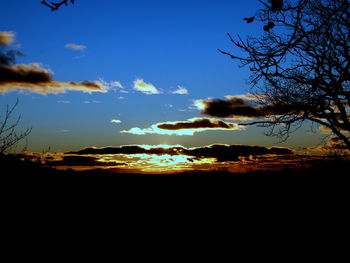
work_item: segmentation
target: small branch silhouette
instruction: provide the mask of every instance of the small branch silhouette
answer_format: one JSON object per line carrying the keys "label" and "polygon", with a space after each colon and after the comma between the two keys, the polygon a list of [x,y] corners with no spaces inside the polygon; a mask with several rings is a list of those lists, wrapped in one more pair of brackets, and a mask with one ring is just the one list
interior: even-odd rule
{"label": "small branch silhouette", "polygon": [[[52,10],[50,11],[55,11],[59,9],[63,4],[67,6],[68,6],[68,5],[67,1],[69,0],[64,0],[60,2],[51,2],[51,4],[47,3],[46,0],[42,0],[41,3],[42,4],[50,8]],[[73,5],[75,1],[76,0],[70,0]]]}
{"label": "small branch silhouette", "polygon": [[6,112],[4,116],[0,116],[0,154],[4,153],[12,147],[17,145],[19,141],[20,141],[25,138],[30,134],[32,129],[30,128],[23,132],[19,133],[16,132],[16,128],[17,128],[21,118],[21,116],[18,117],[17,120],[12,123],[10,123],[12,115],[19,102],[17,98],[16,103],[11,107],[10,108],[7,104],[6,111]]}

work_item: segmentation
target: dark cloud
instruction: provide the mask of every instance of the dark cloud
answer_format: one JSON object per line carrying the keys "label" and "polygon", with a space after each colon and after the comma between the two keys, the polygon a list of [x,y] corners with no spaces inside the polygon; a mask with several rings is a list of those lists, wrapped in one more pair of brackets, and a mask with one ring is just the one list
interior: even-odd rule
{"label": "dark cloud", "polygon": [[229,161],[238,161],[240,157],[244,156],[257,155],[280,154],[292,154],[292,150],[285,148],[269,148],[256,146],[234,145],[210,145],[212,146],[202,147],[196,148],[185,151],[186,154],[200,158],[216,158],[218,162]]}
{"label": "dark cloud", "polygon": [[137,127],[127,130],[121,131],[121,133],[128,133],[138,135],[152,134],[171,135],[180,135],[178,136],[184,135],[191,136],[197,132],[201,132],[209,130],[241,130],[245,128],[237,124],[233,123],[228,123],[217,119],[205,118],[193,118],[186,121],[167,122],[154,124],[149,128],[142,129]]}
{"label": "dark cloud", "polygon": [[6,65],[0,65],[0,92],[4,93],[13,91],[19,89],[21,89],[40,94],[44,95],[49,94],[55,94],[64,93],[68,91],[81,91],[86,93],[99,92],[107,92],[106,88],[98,82],[85,81],[81,82],[62,82],[54,80],[49,70],[42,68],[39,64],[33,63],[35,64],[24,65],[26,64]]}
{"label": "dark cloud", "polygon": [[122,165],[124,164],[113,162],[102,162],[97,159],[99,158],[88,156],[64,156],[62,160],[47,161],[44,165],[51,166],[88,166],[86,167],[93,166],[113,166]]}
{"label": "dark cloud", "polygon": [[171,123],[167,123],[159,124],[158,123],[157,128],[167,130],[173,130],[190,129],[217,128],[228,129],[232,129],[236,128],[236,124],[230,123],[226,123],[220,120],[209,119],[205,118],[199,118],[191,121],[181,122],[182,121]]}
{"label": "dark cloud", "polygon": [[243,95],[241,96],[229,96],[225,99],[217,99],[199,100],[195,101],[195,105],[198,109],[202,111],[201,114],[215,117],[236,119],[237,120],[241,120],[259,118],[267,118],[279,116],[287,113],[290,114],[298,114],[310,109],[308,109],[309,105],[305,105],[304,103],[291,103],[277,102],[272,104],[260,105],[258,102],[260,99],[252,97],[251,95]]}
{"label": "dark cloud", "polygon": [[37,64],[29,65],[25,65],[21,64],[23,65],[5,66],[0,67],[0,86],[13,83],[24,83],[39,84],[49,83],[53,81],[52,77],[48,71],[41,68]]}
{"label": "dark cloud", "polygon": [[203,100],[196,101],[197,108],[201,109],[203,115],[214,116],[212,117],[229,118],[243,117],[254,118],[258,118],[265,117],[267,113],[266,110],[262,107],[253,106],[250,100],[247,100],[240,97],[230,97],[225,100],[221,99],[217,99]]}
{"label": "dark cloud", "polygon": [[[341,138],[337,137],[332,137],[330,138],[329,139],[329,148],[339,150],[347,149],[347,147],[343,140]],[[347,137],[348,140],[350,140],[350,137]]]}
{"label": "dark cloud", "polygon": [[96,155],[113,154],[132,154],[130,155],[137,154],[154,154],[161,155],[165,154],[174,155],[178,155],[186,149],[182,147],[174,147],[168,148],[158,147],[154,147],[147,149],[141,146],[137,146],[131,145],[129,146],[112,147],[96,148],[92,147],[81,150],[79,151],[66,153],[69,154],[88,155],[92,154]]}
{"label": "dark cloud", "polygon": [[273,154],[278,155],[285,154],[289,155],[294,153],[290,149],[275,147],[270,148],[255,146],[233,145],[226,145],[217,144],[209,146],[192,148],[179,147],[181,146],[162,148],[164,147],[159,147],[145,148],[141,146],[123,146],[117,147],[95,148],[86,148],[82,150],[74,152],[70,152],[67,154],[86,155],[91,155],[116,154],[114,155],[122,154],[126,154],[130,155],[135,154],[148,154],[165,155],[163,154],[172,155],[183,155],[192,156],[196,158],[216,158],[218,162],[229,161],[238,161],[240,156],[263,155],[269,155]]}

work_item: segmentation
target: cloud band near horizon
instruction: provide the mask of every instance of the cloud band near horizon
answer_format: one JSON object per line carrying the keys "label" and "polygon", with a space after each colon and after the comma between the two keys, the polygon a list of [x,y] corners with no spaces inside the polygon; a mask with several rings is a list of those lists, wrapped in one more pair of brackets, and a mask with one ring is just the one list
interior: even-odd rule
{"label": "cloud band near horizon", "polygon": [[164,146],[154,146],[152,147],[140,145],[127,145],[116,147],[109,147],[99,148],[91,147],[76,151],[66,153],[66,154],[83,155],[130,155],[143,154],[166,155],[174,156],[179,155],[184,155],[191,156],[195,158],[215,158],[218,162],[231,161],[236,161],[240,159],[238,158],[243,156],[272,155],[290,155],[294,153],[290,148],[276,147],[272,147],[270,148],[258,146],[240,145],[214,144],[212,145],[204,146],[200,147],[188,148],[180,145],[163,147]]}

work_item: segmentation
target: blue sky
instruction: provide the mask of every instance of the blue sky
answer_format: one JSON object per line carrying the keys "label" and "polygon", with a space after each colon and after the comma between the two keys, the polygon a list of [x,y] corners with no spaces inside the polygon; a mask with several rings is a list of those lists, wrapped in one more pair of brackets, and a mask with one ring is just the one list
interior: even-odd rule
{"label": "blue sky", "polygon": [[[14,91],[0,94],[0,104],[2,112],[6,104],[13,104],[17,98],[21,101],[16,111],[22,115],[21,127],[32,127],[33,131],[28,139],[30,151],[41,151],[51,146],[52,151],[66,151],[89,146],[123,145],[128,144],[179,144],[190,147],[219,143],[237,144],[274,145],[277,139],[263,136],[264,129],[251,127],[245,130],[223,131],[203,131],[192,136],[160,135],[155,134],[141,135],[119,133],[134,127],[147,128],[156,123],[175,121],[182,121],[201,116],[200,111],[193,106],[194,100],[212,98],[223,98],[227,95],[246,94],[249,87],[247,83],[249,72],[247,68],[239,68],[238,63],[219,53],[218,48],[240,54],[239,50],[233,48],[226,34],[247,36],[261,34],[261,24],[245,24],[243,17],[253,15],[260,5],[257,0],[236,1],[232,0],[199,1],[195,0],[161,1],[147,1],[77,0],[75,5],[63,6],[55,12],[40,4],[40,0],[0,0],[1,17],[0,22],[0,31],[11,31],[15,33],[15,41],[10,45],[26,55],[17,59],[18,64],[40,63],[40,67],[50,70],[57,81],[92,81],[119,82],[123,88],[114,88],[105,93],[85,93],[78,91],[67,91],[66,93],[41,95],[36,93]],[[306,143],[313,145],[318,142],[320,137],[304,131],[295,134],[285,145],[298,147]],[[134,89],[134,80],[141,80],[154,86],[161,94],[147,95]],[[185,88],[189,94],[170,94],[181,87]],[[67,44],[73,44],[81,47],[76,49],[67,48]],[[111,120],[120,120],[120,123],[111,123]]]}

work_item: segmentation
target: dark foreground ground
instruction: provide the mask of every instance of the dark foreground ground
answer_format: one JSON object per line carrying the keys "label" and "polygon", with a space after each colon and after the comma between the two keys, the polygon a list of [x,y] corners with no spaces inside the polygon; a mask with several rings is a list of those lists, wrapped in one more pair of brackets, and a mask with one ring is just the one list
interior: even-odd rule
{"label": "dark foreground ground", "polygon": [[[42,251],[51,252],[51,256],[56,258],[67,251],[77,253],[76,257],[67,256],[81,259],[82,255],[101,261],[108,250],[116,257],[126,252],[128,260],[120,262],[136,262],[161,258],[163,262],[211,262],[235,262],[238,254],[242,252],[245,260],[253,256],[269,259],[278,258],[278,262],[295,257],[295,260],[306,259],[314,260],[316,255],[321,255],[324,260],[324,251],[329,251],[329,244],[336,245],[337,251],[328,258],[334,261],[339,252],[348,250],[342,236],[347,237],[344,231],[348,226],[348,199],[349,194],[348,173],[349,163],[344,161],[322,162],[316,163],[309,169],[296,170],[291,168],[281,172],[259,171],[243,174],[235,174],[224,172],[183,173],[169,176],[161,175],[112,174],[102,170],[76,172],[72,170],[62,171],[46,167],[36,163],[20,161],[12,155],[0,158],[0,186],[3,196],[2,215],[9,222],[3,225],[15,242],[15,252],[20,249],[26,257],[44,255]],[[20,241],[28,247],[30,254],[17,245]],[[39,237],[41,241],[40,248],[34,239]],[[36,249],[29,249],[28,244],[33,244]],[[305,251],[311,253],[310,257],[305,257]],[[46,235],[38,235],[38,230],[42,231]],[[95,250],[99,246],[103,246],[103,250]],[[325,245],[327,249],[321,248],[320,244]],[[334,236],[328,237],[328,232]],[[15,227],[8,227],[14,223]],[[21,232],[15,235],[16,230]],[[52,239],[60,244],[55,244]]]}

